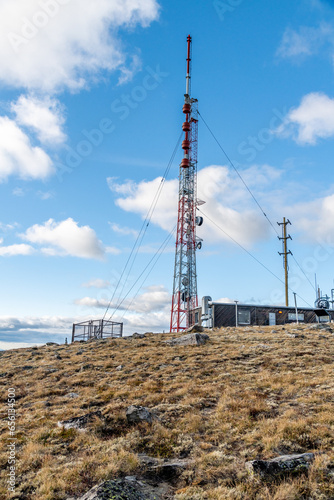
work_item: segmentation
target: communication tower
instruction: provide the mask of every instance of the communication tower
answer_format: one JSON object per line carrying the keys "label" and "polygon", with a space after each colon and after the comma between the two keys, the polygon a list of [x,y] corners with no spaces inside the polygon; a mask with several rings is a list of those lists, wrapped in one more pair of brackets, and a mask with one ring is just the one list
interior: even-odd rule
{"label": "communication tower", "polygon": [[191,312],[198,306],[196,261],[196,250],[201,248],[202,240],[196,236],[196,226],[202,225],[203,217],[196,217],[196,207],[204,202],[197,200],[197,172],[198,150],[198,100],[191,97],[191,50],[192,40],[190,34],[187,39],[187,60],[186,91],[183,109],[185,120],[182,126],[185,135],[182,144],[184,155],[180,165],[179,180],[178,214],[176,244],[172,303],[171,312],[170,331],[179,331],[187,329],[193,322]]}

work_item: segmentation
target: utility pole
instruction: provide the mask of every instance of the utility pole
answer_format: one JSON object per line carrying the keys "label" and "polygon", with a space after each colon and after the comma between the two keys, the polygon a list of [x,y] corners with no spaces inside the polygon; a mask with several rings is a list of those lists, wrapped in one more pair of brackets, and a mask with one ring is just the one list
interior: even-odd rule
{"label": "utility pole", "polygon": [[276,223],[280,226],[282,226],[282,237],[278,237],[279,240],[283,242],[283,252],[278,252],[281,256],[283,255],[284,262],[285,276],[285,299],[286,305],[288,308],[289,304],[289,296],[288,291],[289,293],[288,278],[288,254],[292,255],[291,251],[287,249],[287,241],[288,239],[292,240],[291,236],[287,234],[287,225],[290,224],[291,226],[291,222],[284,217],[283,219],[283,223]]}

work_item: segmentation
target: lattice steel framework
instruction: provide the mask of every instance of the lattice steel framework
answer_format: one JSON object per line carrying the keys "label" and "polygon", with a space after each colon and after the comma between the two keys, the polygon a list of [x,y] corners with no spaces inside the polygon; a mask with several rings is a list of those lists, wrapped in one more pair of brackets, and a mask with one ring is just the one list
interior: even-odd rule
{"label": "lattice steel framework", "polygon": [[192,99],[190,95],[190,88],[191,36],[187,38],[187,69],[185,102],[183,108],[183,112],[186,117],[182,127],[185,135],[182,145],[184,152],[184,157],[180,165],[179,184],[178,216],[174,273],[170,331],[180,331],[188,328],[192,322],[191,311],[198,307],[196,261],[196,249],[201,247],[201,242],[196,236],[196,224],[201,225],[202,217],[196,217],[197,195],[197,162],[198,140],[198,104],[196,99]]}

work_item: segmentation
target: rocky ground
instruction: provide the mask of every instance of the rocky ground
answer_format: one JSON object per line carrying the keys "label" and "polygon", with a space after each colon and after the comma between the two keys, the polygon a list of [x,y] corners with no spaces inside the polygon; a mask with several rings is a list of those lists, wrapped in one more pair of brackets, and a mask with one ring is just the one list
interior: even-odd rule
{"label": "rocky ground", "polygon": [[[75,500],[98,500],[121,499],[133,500],[270,499],[334,499],[334,382],[333,378],[334,336],[331,326],[291,325],[283,327],[262,327],[228,328],[206,332],[210,338],[194,336],[186,341],[178,341],[183,334],[135,335],[131,338],[48,346],[0,352],[1,406],[0,499]],[[13,493],[7,491],[8,467],[8,388],[14,388],[16,396],[16,487]]]}

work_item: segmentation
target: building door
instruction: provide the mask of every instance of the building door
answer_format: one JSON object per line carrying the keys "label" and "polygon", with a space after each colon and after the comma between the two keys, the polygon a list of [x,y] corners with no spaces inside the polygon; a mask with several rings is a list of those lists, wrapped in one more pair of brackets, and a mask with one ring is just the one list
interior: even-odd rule
{"label": "building door", "polygon": [[269,325],[272,326],[276,325],[276,313],[269,313]]}

